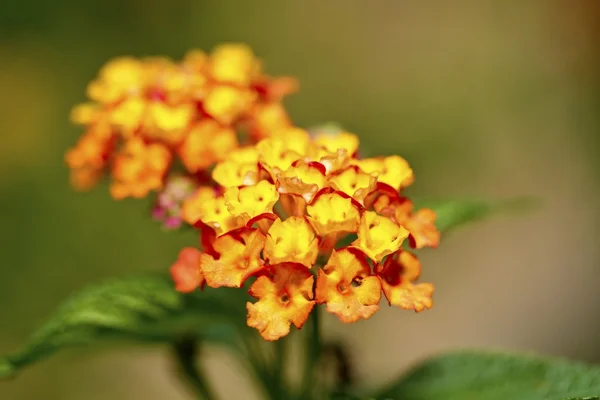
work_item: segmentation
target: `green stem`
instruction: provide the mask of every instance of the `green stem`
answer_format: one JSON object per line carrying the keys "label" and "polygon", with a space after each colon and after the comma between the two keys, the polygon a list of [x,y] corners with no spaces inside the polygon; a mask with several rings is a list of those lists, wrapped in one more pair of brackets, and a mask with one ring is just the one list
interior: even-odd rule
{"label": "green stem", "polygon": [[274,359],[273,371],[275,375],[276,385],[277,390],[279,393],[279,398],[284,399],[287,395],[287,385],[285,372],[286,350],[286,338],[282,338],[274,342],[275,360]]}
{"label": "green stem", "polygon": [[198,348],[198,342],[193,338],[182,338],[181,340],[177,341],[172,344],[173,353],[179,370],[186,380],[191,389],[193,389],[199,399],[208,400],[213,400],[216,398],[213,394],[206,379],[201,373],[195,362],[195,358]]}
{"label": "green stem", "polygon": [[307,355],[304,366],[304,370],[302,379],[300,399],[310,400],[315,398],[313,394],[318,386],[315,374],[321,357],[322,347],[322,342],[320,324],[320,309],[322,308],[317,306],[312,309],[308,326],[309,330],[307,337]]}

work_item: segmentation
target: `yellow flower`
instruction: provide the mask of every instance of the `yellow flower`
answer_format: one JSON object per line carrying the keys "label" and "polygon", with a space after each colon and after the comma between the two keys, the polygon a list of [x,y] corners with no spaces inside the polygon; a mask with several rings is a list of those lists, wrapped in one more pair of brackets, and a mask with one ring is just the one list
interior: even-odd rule
{"label": "yellow flower", "polygon": [[283,221],[278,219],[273,223],[268,232],[264,253],[264,258],[272,264],[277,264],[287,262],[297,262],[309,268],[315,263],[319,251],[318,240],[314,231],[305,219],[300,217],[290,217]]}
{"label": "yellow flower", "polygon": [[95,123],[98,118],[102,115],[102,107],[94,103],[83,103],[77,105],[72,109],[70,117],[71,121],[76,124],[85,125]]}
{"label": "yellow flower", "polygon": [[347,248],[334,252],[326,265],[318,271],[315,300],[318,304],[327,304],[327,311],[337,315],[340,321],[347,323],[355,322],[361,319],[369,319],[379,308],[378,304],[381,298],[381,285],[378,277],[373,275],[366,258],[359,250]]}
{"label": "yellow flower", "polygon": [[313,285],[314,279],[311,273],[303,265],[289,263],[271,266],[272,274],[268,276],[260,276],[252,285],[249,291],[250,295],[258,299],[256,303],[247,302],[248,317],[247,322],[248,326],[256,328],[264,339],[271,341],[279,339],[289,333],[291,324],[300,329],[307,319],[314,305],[313,294]]}
{"label": "yellow flower", "polygon": [[342,196],[339,192],[331,192],[324,191],[316,196],[312,203],[307,206],[308,220],[318,234],[323,237],[331,233],[342,232],[357,232],[360,217],[360,213],[356,205],[352,202],[351,198]]}
{"label": "yellow flower", "polygon": [[106,104],[116,102],[126,95],[137,94],[142,88],[144,84],[143,73],[143,64],[141,61],[131,57],[120,57],[110,61],[100,70],[98,79],[91,82],[87,90],[87,94],[90,99]]}
{"label": "yellow flower", "polygon": [[190,224],[194,225],[199,222],[213,229],[217,235],[221,235],[237,228],[241,227],[243,223],[230,214],[227,208],[226,202],[224,196],[218,196],[212,188],[201,187],[191,196],[184,201],[182,208],[182,218]]}
{"label": "yellow flower", "polygon": [[306,202],[310,202],[316,193],[325,186],[326,180],[325,172],[323,166],[317,163],[312,163],[298,162],[283,172],[277,175],[278,191],[283,194],[290,194],[302,197]]}
{"label": "yellow flower", "polygon": [[256,185],[241,187],[229,187],[225,192],[224,197],[229,211],[232,215],[241,219],[243,223],[247,223],[252,219],[261,215],[273,213],[273,207],[279,198],[279,195],[274,185],[266,181],[259,181]]}
{"label": "yellow flower", "polygon": [[177,143],[183,139],[191,122],[194,117],[195,110],[191,104],[185,104],[177,106],[169,106],[161,102],[151,102],[148,107],[147,111],[148,115],[144,122],[145,131],[148,136],[162,140],[171,143]]}
{"label": "yellow flower", "polygon": [[254,100],[255,94],[250,91],[228,86],[217,86],[208,94],[204,102],[204,108],[209,115],[222,124],[233,124],[243,113],[248,111],[251,105]]}
{"label": "yellow flower", "polygon": [[363,172],[358,167],[350,167],[329,177],[329,181],[332,187],[347,194],[363,205],[366,197],[369,194],[375,189],[377,179],[371,175]]}
{"label": "yellow flower", "polygon": [[288,129],[278,133],[277,136],[265,139],[258,143],[256,147],[260,155],[259,161],[264,168],[271,173],[274,179],[280,173],[291,167],[294,162],[300,159],[305,155],[307,146],[309,142],[309,137],[306,131],[299,129]]}
{"label": "yellow flower", "polygon": [[399,190],[412,184],[414,180],[414,176],[413,171],[406,160],[398,156],[390,156],[383,158],[373,158],[360,160],[356,160],[355,163],[363,171],[377,177],[378,182],[386,184],[397,190]]}
{"label": "yellow flower", "polygon": [[353,155],[358,151],[359,141],[357,136],[353,134],[345,132],[337,132],[335,133],[321,133],[316,135],[315,139],[315,143],[325,149],[330,153],[336,153],[339,149],[346,151],[349,155]]}
{"label": "yellow flower", "polygon": [[361,250],[374,261],[378,263],[387,255],[392,253],[398,250],[402,244],[403,240],[407,238],[410,233],[403,227],[398,225],[391,220],[372,211],[367,211],[363,213],[358,230],[358,239],[352,244]]}
{"label": "yellow flower", "polygon": [[126,136],[131,136],[136,129],[140,126],[146,107],[146,101],[138,97],[131,97],[114,108],[110,114],[110,123],[122,132]]}
{"label": "yellow flower", "polygon": [[211,54],[210,73],[214,79],[221,82],[232,83],[245,86],[250,84],[252,80],[256,79],[260,71],[260,61],[256,59],[250,47],[244,44],[224,44],[215,48]]}

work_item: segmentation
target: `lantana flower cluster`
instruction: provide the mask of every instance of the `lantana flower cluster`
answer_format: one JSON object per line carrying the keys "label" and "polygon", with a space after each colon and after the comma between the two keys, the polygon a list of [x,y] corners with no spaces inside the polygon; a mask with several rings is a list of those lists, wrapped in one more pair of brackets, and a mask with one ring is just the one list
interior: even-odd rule
{"label": "lantana flower cluster", "polygon": [[276,340],[288,334],[292,325],[300,329],[315,306],[323,306],[346,324],[369,318],[377,311],[383,293],[390,305],[419,312],[432,306],[433,284],[417,283],[421,270],[420,261],[407,248],[437,247],[440,235],[435,227],[435,213],[428,209],[415,210],[412,203],[402,191],[414,181],[413,172],[406,160],[398,156],[371,158],[360,158],[358,136],[342,131],[312,133],[296,127],[273,130],[269,137],[231,151],[211,170],[212,184],[202,185],[183,201],[180,214],[184,220],[200,229],[202,248],[183,248],[171,270],[178,291],[191,292],[206,285],[213,288],[249,286],[249,294],[257,300],[247,303],[247,324],[257,329],[266,340]]}
{"label": "lantana flower cluster", "polygon": [[227,44],[216,47],[209,55],[199,50],[189,51],[180,62],[161,57],[147,58],[119,57],[107,63],[86,89],[90,102],[78,105],[72,111],[72,121],[86,127],[86,132],[66,155],[66,160],[71,170],[71,182],[79,189],[89,189],[107,173],[113,176],[109,192],[117,199],[129,197],[142,198],[150,192],[163,189],[168,175],[178,167],[186,174],[201,180],[210,167],[226,158],[227,154],[239,146],[240,138],[254,143],[272,131],[290,126],[290,121],[281,102],[282,98],[296,89],[296,80],[286,77],[272,78],[263,73],[261,61],[257,59],[250,48],[243,44]]}

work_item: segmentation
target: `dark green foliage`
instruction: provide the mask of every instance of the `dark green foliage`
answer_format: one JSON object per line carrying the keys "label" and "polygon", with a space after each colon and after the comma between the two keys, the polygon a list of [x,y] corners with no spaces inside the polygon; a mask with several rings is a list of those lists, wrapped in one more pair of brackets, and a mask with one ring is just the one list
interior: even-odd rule
{"label": "dark green foliage", "polygon": [[447,354],[427,360],[410,371],[393,384],[372,396],[378,400],[392,399],[397,400],[529,400],[562,400],[569,397],[582,398],[600,395],[600,368],[563,360],[525,355],[465,351]]}
{"label": "dark green foliage", "polygon": [[240,333],[247,329],[245,325],[245,310],[244,303],[247,295],[244,290],[225,289],[217,290],[207,289],[201,292],[185,295],[176,292],[170,278],[162,275],[148,275],[114,280],[84,289],[68,299],[49,321],[38,330],[21,349],[0,361],[0,377],[9,376],[23,367],[51,354],[59,349],[95,343],[111,339],[158,342],[170,342],[183,335],[195,335],[201,340],[230,344],[235,343]]}

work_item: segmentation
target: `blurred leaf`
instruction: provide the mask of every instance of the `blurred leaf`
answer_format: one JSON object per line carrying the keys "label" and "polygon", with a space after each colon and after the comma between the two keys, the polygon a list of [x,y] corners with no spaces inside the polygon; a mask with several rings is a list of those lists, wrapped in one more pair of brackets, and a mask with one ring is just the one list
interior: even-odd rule
{"label": "blurred leaf", "polygon": [[506,400],[562,400],[566,397],[591,396],[600,394],[600,367],[590,366],[559,359],[545,358],[526,355],[516,355],[468,351],[470,352],[456,352],[432,358],[419,365],[402,377],[398,381],[374,396],[378,400],[390,399],[405,400]]}
{"label": "blurred leaf", "polygon": [[525,211],[533,208],[538,204],[536,200],[531,198],[516,198],[511,200],[499,201],[473,200],[414,200],[415,207],[420,208],[432,208],[436,213],[436,226],[442,232],[447,232],[462,226],[470,222],[480,220],[502,212],[515,211]]}
{"label": "blurred leaf", "polygon": [[155,342],[170,342],[184,335],[194,335],[202,340],[234,346],[245,331],[245,302],[247,294],[244,290],[226,289],[215,290],[207,289],[186,295],[176,292],[170,278],[163,275],[147,275],[113,280],[102,284],[86,288],[75,294],[62,305],[46,324],[41,327],[29,340],[22,349],[0,360],[0,378],[9,376],[26,366],[52,354],[59,349],[100,342],[109,339],[119,339]]}

